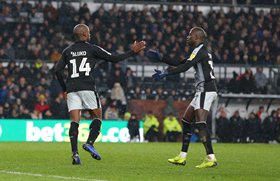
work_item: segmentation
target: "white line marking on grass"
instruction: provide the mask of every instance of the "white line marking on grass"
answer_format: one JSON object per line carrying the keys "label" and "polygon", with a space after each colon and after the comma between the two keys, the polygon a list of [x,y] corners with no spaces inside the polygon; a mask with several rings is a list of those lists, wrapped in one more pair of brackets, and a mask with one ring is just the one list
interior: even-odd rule
{"label": "white line marking on grass", "polygon": [[90,181],[106,181],[104,180],[91,179],[87,179],[76,177],[70,177],[54,175],[41,174],[33,173],[24,172],[12,171],[4,170],[0,170],[0,173],[15,175],[22,175],[35,177],[52,178],[68,180],[73,180]]}

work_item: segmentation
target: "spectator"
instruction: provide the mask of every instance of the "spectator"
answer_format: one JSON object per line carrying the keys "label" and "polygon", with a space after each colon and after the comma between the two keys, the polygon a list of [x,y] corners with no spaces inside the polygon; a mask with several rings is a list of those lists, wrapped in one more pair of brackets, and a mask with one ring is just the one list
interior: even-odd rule
{"label": "spectator", "polygon": [[164,127],[163,128],[163,132],[165,136],[165,141],[174,142],[176,142],[181,134],[182,130],[181,126],[178,121],[176,117],[172,114],[174,113],[169,113],[167,117],[163,120]]}
{"label": "spectator", "polygon": [[36,109],[34,109],[31,113],[30,115],[32,120],[33,119],[38,120],[43,119],[43,116],[41,112]]}
{"label": "spectator", "polygon": [[144,138],[150,142],[157,141],[159,141],[159,124],[158,120],[154,114],[153,115],[152,111],[149,111],[145,116],[143,119],[144,123]]}
{"label": "spectator", "polygon": [[230,124],[233,142],[235,142],[239,143],[244,141],[244,121],[240,116],[240,114],[238,110],[236,110],[233,115],[230,119]]}
{"label": "spectator", "polygon": [[268,80],[266,76],[263,72],[263,68],[261,67],[257,67],[257,71],[254,76],[255,78],[256,85],[257,91],[257,93],[266,94],[267,92],[267,86]]}
{"label": "spectator", "polygon": [[42,113],[50,108],[49,107],[49,106],[47,102],[46,97],[45,95],[41,94],[40,96],[39,94],[38,101],[35,105],[35,109],[39,111],[41,113]]}
{"label": "spectator", "polygon": [[166,117],[172,113],[172,115],[175,115],[173,116],[178,117],[178,113],[175,108],[174,105],[174,100],[172,96],[169,96],[166,101],[167,104],[163,111],[164,117]]}
{"label": "spectator", "polygon": [[230,136],[231,136],[231,132],[229,131],[231,131],[229,119],[227,118],[227,114],[225,110],[223,109],[222,109],[219,116],[216,120],[217,128],[217,135],[219,139],[220,142],[231,142],[232,140]]}
{"label": "spectator", "polygon": [[275,142],[277,138],[276,137],[277,120],[277,113],[274,109],[271,113],[271,115],[265,118],[262,125],[263,129],[263,133],[264,141],[267,143],[271,143]]}
{"label": "spectator", "polygon": [[115,101],[114,100],[106,110],[105,113],[105,119],[110,120],[120,120],[119,113],[117,107],[117,102]]}
{"label": "spectator", "polygon": [[255,80],[252,74],[252,71],[249,69],[247,69],[244,74],[240,75],[239,79],[240,81],[240,92],[245,93],[249,93],[247,94],[254,93],[255,89]]}
{"label": "spectator", "polygon": [[4,108],[1,104],[0,107],[0,119],[6,118],[5,117],[4,112]]}
{"label": "spectator", "polygon": [[233,72],[233,76],[230,80],[228,86],[228,92],[233,93],[238,93],[240,92],[239,85],[238,75],[234,70]]}
{"label": "spectator", "polygon": [[134,77],[132,69],[128,67],[126,70],[126,74],[125,79],[126,79],[125,83],[126,85],[125,90],[131,89],[131,88],[135,87],[135,77]]}
{"label": "spectator", "polygon": [[131,117],[128,122],[127,127],[129,131],[130,138],[130,142],[139,142],[140,140],[140,132],[139,134],[140,123],[137,119],[136,114],[132,114]]}
{"label": "spectator", "polygon": [[258,120],[262,123],[265,118],[267,115],[265,111],[264,106],[259,106],[259,108],[256,114],[257,114],[257,116]]}
{"label": "spectator", "polygon": [[67,107],[66,102],[64,100],[63,93],[60,93],[53,101],[50,107],[50,111],[53,116],[52,117],[56,119],[66,119],[68,118]]}
{"label": "spectator", "polygon": [[123,115],[124,114],[126,110],[126,106],[127,104],[126,99],[123,88],[122,87],[120,83],[119,82],[115,82],[111,92],[111,100],[113,100],[117,102],[117,107],[118,107],[120,111],[119,110],[120,115]]}
{"label": "spectator", "polygon": [[26,108],[23,106],[22,105],[21,111],[18,117],[20,119],[31,119],[30,111]]}
{"label": "spectator", "polygon": [[257,117],[254,112],[251,112],[248,119],[246,121],[246,125],[245,127],[247,139],[246,141],[252,143],[261,141],[260,140],[261,127],[261,123],[260,121]]}

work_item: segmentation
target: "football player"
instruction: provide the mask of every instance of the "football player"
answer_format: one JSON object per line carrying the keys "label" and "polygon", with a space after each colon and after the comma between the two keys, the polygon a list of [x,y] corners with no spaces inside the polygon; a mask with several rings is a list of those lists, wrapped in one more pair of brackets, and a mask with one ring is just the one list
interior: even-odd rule
{"label": "football player", "polygon": [[[71,143],[72,153],[72,164],[81,164],[80,158],[78,152],[77,146],[78,134],[78,130],[81,110],[89,110],[92,120],[89,128],[90,132],[87,141],[83,146],[83,149],[89,152],[94,159],[100,160],[101,157],[94,147],[93,145],[100,132],[102,117],[101,105],[98,94],[96,91],[94,79],[91,72],[93,71],[97,62],[103,60],[110,62],[118,62],[123,60],[138,53],[146,47],[145,41],[135,42],[133,44],[130,51],[119,55],[113,55],[99,46],[87,42],[90,40],[90,31],[88,26],[84,24],[79,24],[74,27],[73,32],[75,42],[67,47],[62,53],[62,56],[55,68],[56,75],[63,90],[67,98],[67,104],[70,115],[71,125],[69,131],[69,135]],[[66,83],[64,81],[63,74],[66,64],[68,67],[68,75]]]}
{"label": "football player", "polygon": [[217,165],[217,161],[214,154],[211,141],[210,134],[206,122],[210,108],[217,96],[217,88],[213,69],[213,65],[212,56],[209,52],[207,48],[204,44],[207,36],[205,32],[202,28],[198,27],[193,27],[190,31],[187,37],[187,42],[189,46],[193,48],[193,50],[189,57],[188,57],[183,60],[171,60],[164,56],[162,57],[160,53],[154,50],[148,50],[147,55],[151,58],[156,59],[165,63],[169,65],[175,66],[176,67],[171,67],[163,71],[155,70],[155,74],[152,76],[156,80],[160,80],[167,76],[177,74],[186,71],[192,67],[195,69],[195,87],[196,93],[190,104],[187,108],[182,118],[183,130],[182,146],[181,151],[177,156],[168,160],[169,163],[181,165],[185,165],[186,163],[187,154],[190,141],[192,134],[192,122],[195,121],[196,126],[199,131],[199,136],[201,141],[204,145],[207,155],[205,159],[202,164],[195,166],[198,168],[202,168],[213,167]]}

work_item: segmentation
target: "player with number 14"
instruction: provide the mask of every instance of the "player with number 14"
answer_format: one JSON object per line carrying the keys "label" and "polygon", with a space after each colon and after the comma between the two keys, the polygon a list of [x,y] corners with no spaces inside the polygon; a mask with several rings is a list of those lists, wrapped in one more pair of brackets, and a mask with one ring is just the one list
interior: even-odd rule
{"label": "player with number 14", "polygon": [[[87,25],[83,24],[79,24],[74,27],[73,31],[75,42],[67,47],[63,52],[61,58],[55,68],[56,75],[61,86],[66,96],[68,109],[70,115],[71,125],[69,131],[69,135],[71,143],[72,153],[72,165],[80,165],[81,163],[77,148],[78,130],[81,110],[89,110],[92,120],[90,127],[90,131],[87,142],[83,145],[83,149],[90,153],[93,158],[100,161],[101,157],[94,147],[93,145],[100,132],[102,117],[102,112],[99,98],[95,88],[95,83],[91,73],[94,68],[96,63],[101,60],[112,62],[118,62],[123,60],[138,53],[146,47],[145,41],[135,42],[133,44],[130,51],[126,53],[118,55],[113,55],[99,46],[88,43],[90,39],[90,31]],[[66,64],[68,67],[68,75],[66,83],[64,81],[63,74]]]}

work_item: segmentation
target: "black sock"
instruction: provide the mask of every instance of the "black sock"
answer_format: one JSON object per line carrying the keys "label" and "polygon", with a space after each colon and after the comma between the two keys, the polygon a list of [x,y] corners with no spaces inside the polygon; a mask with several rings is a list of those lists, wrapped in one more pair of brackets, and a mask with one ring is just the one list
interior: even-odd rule
{"label": "black sock", "polygon": [[71,122],[71,125],[69,131],[69,135],[71,143],[72,153],[75,154],[73,153],[78,153],[77,145],[78,135],[78,130],[79,124],[75,122]]}
{"label": "black sock", "polygon": [[183,152],[187,152],[188,150],[189,145],[191,138],[192,135],[191,130],[192,126],[190,122],[188,120],[184,119],[182,119],[183,128],[182,143],[182,147],[181,151]]}
{"label": "black sock", "polygon": [[199,136],[201,141],[204,145],[207,155],[210,154],[214,154],[212,146],[211,138],[210,137],[210,133],[207,127],[206,122],[199,122],[201,123],[196,123],[197,127],[199,131]]}
{"label": "black sock", "polygon": [[99,119],[94,119],[90,125],[90,131],[89,136],[87,142],[88,144],[93,145],[100,132],[101,124],[101,120]]}

